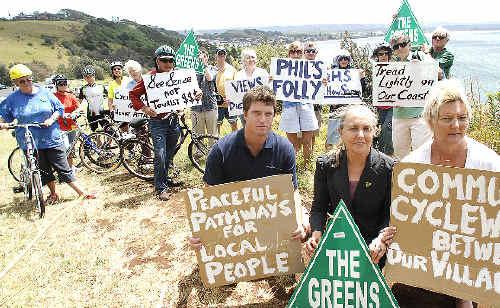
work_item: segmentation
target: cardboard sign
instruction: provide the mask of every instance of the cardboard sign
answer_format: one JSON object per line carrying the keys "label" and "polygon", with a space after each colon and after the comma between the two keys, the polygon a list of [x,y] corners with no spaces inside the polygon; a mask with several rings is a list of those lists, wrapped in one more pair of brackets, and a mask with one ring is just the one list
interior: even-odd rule
{"label": "cardboard sign", "polygon": [[292,102],[302,102],[313,103],[317,100],[323,99],[324,88],[322,82],[326,66],[323,61],[316,61],[285,58],[272,58],[270,70],[272,78],[272,89],[276,95],[276,99]]}
{"label": "cardboard sign", "polygon": [[403,32],[408,35],[412,43],[412,47],[416,47],[425,44],[430,45],[422,30],[418,22],[413,13],[407,0],[403,0],[401,5],[398,11],[397,17],[393,21],[385,36],[385,42],[389,42],[394,32]]}
{"label": "cardboard sign", "polygon": [[373,94],[373,105],[378,106],[423,107],[433,85],[437,82],[438,72],[438,64],[434,61],[420,61],[416,62],[374,62],[372,74]]}
{"label": "cardboard sign", "polygon": [[[147,115],[142,112],[141,110],[137,111],[133,109],[132,104],[129,98],[129,90],[121,88],[117,88],[119,89],[115,89],[113,103],[115,105],[114,114],[114,120],[120,122],[130,122],[142,119],[147,118]],[[140,97],[143,102],[147,104],[146,100],[145,95]]]}
{"label": "cardboard sign", "polygon": [[345,104],[362,103],[362,90],[359,71],[358,69],[334,69],[336,68],[327,70],[327,85],[324,94],[324,100],[320,101],[321,104]]}
{"label": "cardboard sign", "polygon": [[377,265],[373,264],[369,255],[369,251],[359,230],[343,201],[340,201],[323,235],[316,251],[301,279],[300,283],[290,299],[287,307],[357,307],[399,307]]}
{"label": "cardboard sign", "polygon": [[278,275],[289,274],[303,271],[304,267],[300,254],[301,244],[297,241],[291,239],[291,234],[297,227],[296,213],[291,175],[277,175],[258,179],[212,186],[201,189],[188,189],[185,197],[190,226],[194,237],[199,237],[203,244],[201,250],[196,252],[202,281],[207,287],[213,287]]}
{"label": "cardboard sign", "polygon": [[481,170],[465,169],[410,163],[400,163],[395,166],[392,183],[391,225],[397,226],[397,233],[387,255],[386,275],[388,280],[431,290],[463,299],[469,299],[482,304],[498,304],[500,300],[500,215],[499,211],[500,199],[500,184],[498,180],[499,173]]}
{"label": "cardboard sign", "polygon": [[204,73],[205,66],[199,57],[199,47],[194,34],[191,30],[179,47],[176,53],[175,58],[175,63],[177,68],[194,69],[199,75]]}
{"label": "cardboard sign", "polygon": [[252,80],[229,80],[225,82],[225,90],[226,96],[230,102],[228,104],[228,111],[230,116],[243,114],[243,98],[246,92],[255,87],[259,85],[267,85],[268,81],[263,79],[260,75]]}
{"label": "cardboard sign", "polygon": [[202,91],[199,88],[194,70],[190,69],[180,69],[169,72],[144,75],[143,76],[144,83],[148,99],[149,106],[155,110],[158,113],[170,112],[174,110],[180,110],[197,105],[201,105],[201,100],[196,100],[195,98],[196,92]]}

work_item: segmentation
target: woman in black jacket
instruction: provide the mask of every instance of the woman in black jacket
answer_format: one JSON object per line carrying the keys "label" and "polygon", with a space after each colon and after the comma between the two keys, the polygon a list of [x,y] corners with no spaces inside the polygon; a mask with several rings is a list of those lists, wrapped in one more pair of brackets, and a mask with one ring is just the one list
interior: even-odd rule
{"label": "woman in black jacket", "polygon": [[314,198],[311,211],[310,223],[313,233],[306,245],[307,252],[312,255],[318,244],[326,224],[327,213],[333,213],[338,203],[342,199],[353,217],[365,241],[369,247],[372,259],[375,263],[379,262],[384,255],[396,229],[388,226],[390,213],[391,191],[391,178],[393,166],[393,160],[384,154],[372,148],[372,142],[377,130],[377,115],[365,105],[350,105],[340,109],[337,114],[339,122],[340,143],[333,152],[317,159],[314,184]]}

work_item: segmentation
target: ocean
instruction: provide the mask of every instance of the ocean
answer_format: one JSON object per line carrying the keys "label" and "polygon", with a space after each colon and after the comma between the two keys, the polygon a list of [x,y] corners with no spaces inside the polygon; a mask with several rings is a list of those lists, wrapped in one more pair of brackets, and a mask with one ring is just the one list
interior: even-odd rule
{"label": "ocean", "polygon": [[[493,31],[450,31],[450,40],[445,47],[455,55],[454,62],[451,71],[452,77],[459,79],[466,85],[465,80],[470,79],[478,81],[479,88],[482,102],[486,93],[500,91],[500,30]],[[340,49],[340,40],[330,40],[317,42],[318,50],[319,48],[318,58],[330,63]],[[367,38],[353,39],[360,46],[370,45],[371,50],[383,41],[383,37],[371,37]],[[425,33],[430,43],[431,41],[431,33]]]}

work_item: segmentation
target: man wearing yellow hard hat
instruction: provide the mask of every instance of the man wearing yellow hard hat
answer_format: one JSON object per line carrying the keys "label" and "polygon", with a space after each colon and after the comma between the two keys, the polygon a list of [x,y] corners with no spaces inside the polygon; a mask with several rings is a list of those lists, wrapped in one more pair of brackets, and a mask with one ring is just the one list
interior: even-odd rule
{"label": "man wearing yellow hard hat", "polygon": [[[86,193],[77,185],[75,177],[67,161],[63,140],[57,120],[64,112],[64,107],[54,95],[46,89],[33,84],[33,73],[25,64],[16,64],[10,68],[9,73],[11,79],[18,89],[9,95],[4,101],[0,103],[0,129],[5,129],[9,128],[9,123],[17,120],[18,124],[40,123],[40,127],[32,127],[30,130],[33,136],[33,140],[37,155],[39,168],[41,172],[42,184],[49,186],[50,194],[47,200],[49,202],[56,202],[58,198],[53,170],[56,171],[60,182],[68,183],[79,195],[88,198],[95,198],[95,195]],[[17,142],[21,149],[25,150],[26,146],[23,128],[16,128],[16,136]]]}

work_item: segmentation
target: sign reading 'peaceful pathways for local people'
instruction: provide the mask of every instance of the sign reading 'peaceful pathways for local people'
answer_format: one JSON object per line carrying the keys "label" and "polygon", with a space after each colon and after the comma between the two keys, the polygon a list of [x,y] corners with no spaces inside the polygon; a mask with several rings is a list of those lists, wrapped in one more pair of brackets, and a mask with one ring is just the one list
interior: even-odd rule
{"label": "sign reading 'peaceful pathways for local people'", "polygon": [[425,44],[430,45],[422,30],[418,22],[413,13],[407,0],[403,0],[401,5],[398,11],[397,17],[393,21],[385,36],[385,41],[389,42],[392,36],[396,32],[402,32],[408,35],[410,39],[412,47],[416,47]]}
{"label": "sign reading 'peaceful pathways for local people'", "polygon": [[498,177],[500,173],[482,170],[464,169],[412,163],[399,163],[394,167],[392,183],[391,224],[397,227],[397,233],[387,255],[386,274],[389,281],[415,286],[450,295],[458,298],[472,300],[481,304],[498,304],[500,300],[500,244],[498,240],[500,236],[500,194]]}
{"label": "sign reading 'peaceful pathways for local people'", "polygon": [[368,249],[352,217],[348,211],[343,201],[340,201],[323,235],[314,255],[311,260],[287,306],[300,308],[309,307],[350,307],[354,308],[399,307],[377,265],[372,263]]}
{"label": "sign reading 'peaceful pathways for local people'", "polygon": [[373,64],[372,76],[373,92],[373,106],[393,106],[416,107],[423,107],[427,98],[429,97],[432,86],[437,82],[438,72],[438,64],[434,60],[427,62],[378,62]]}
{"label": "sign reading 'peaceful pathways for local people'", "polygon": [[148,99],[148,105],[158,113],[163,113],[186,108],[197,105],[201,105],[201,100],[196,100],[195,96],[197,92],[200,92],[195,73],[193,69],[180,69],[169,72],[143,75],[143,79]]}
{"label": "sign reading 'peaceful pathways for local people'", "polygon": [[199,237],[204,245],[196,253],[200,270],[200,276],[205,286],[213,287],[272,276],[302,272],[304,268],[301,258],[301,244],[297,241],[291,239],[291,234],[297,227],[296,213],[291,175],[278,175],[258,179],[211,186],[201,189],[188,189],[185,196],[188,220],[194,237]]}
{"label": "sign reading 'peaceful pathways for local people'", "polygon": [[[132,108],[132,103],[129,98],[129,89],[119,88],[115,89],[113,103],[115,106],[113,116],[114,121],[123,122],[129,122],[142,119],[147,118],[147,115],[140,110],[137,111]],[[146,104],[147,104],[144,94],[139,98]]]}
{"label": "sign reading 'peaceful pathways for local people'", "polygon": [[195,36],[193,32],[194,31],[190,31],[184,40],[179,47],[176,53],[175,58],[175,63],[177,68],[191,68],[195,70],[199,74],[203,74],[205,67],[203,63],[199,57],[199,47]]}

